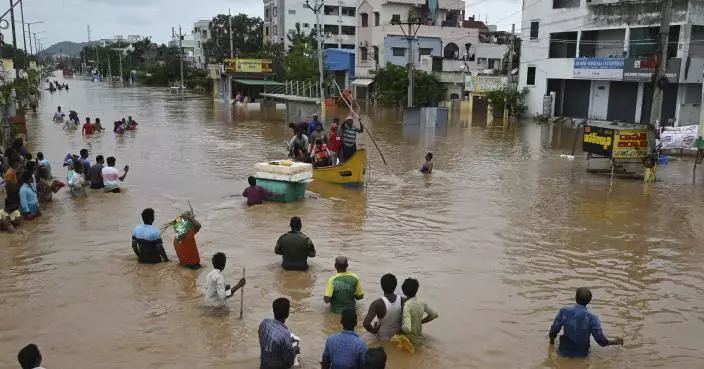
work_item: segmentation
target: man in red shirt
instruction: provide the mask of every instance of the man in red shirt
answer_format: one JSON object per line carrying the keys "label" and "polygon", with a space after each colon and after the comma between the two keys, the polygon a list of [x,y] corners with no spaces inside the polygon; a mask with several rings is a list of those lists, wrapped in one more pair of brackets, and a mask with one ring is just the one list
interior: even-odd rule
{"label": "man in red shirt", "polygon": [[339,119],[334,117],[329,134],[329,142],[328,149],[331,154],[331,165],[336,165],[342,149],[342,139],[339,134],[338,129]]}
{"label": "man in red shirt", "polygon": [[86,117],[86,122],[83,126],[82,131],[84,135],[91,135],[94,133],[95,129],[95,128],[93,124],[91,124],[90,119],[89,117]]}

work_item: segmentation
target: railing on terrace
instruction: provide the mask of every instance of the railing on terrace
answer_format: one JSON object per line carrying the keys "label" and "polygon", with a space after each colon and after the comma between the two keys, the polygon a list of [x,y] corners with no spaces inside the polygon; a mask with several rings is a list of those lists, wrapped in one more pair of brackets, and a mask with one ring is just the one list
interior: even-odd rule
{"label": "railing on terrace", "polygon": [[314,81],[285,81],[283,85],[269,88],[266,89],[265,93],[270,94],[276,94],[312,98],[316,98],[320,97],[318,83]]}

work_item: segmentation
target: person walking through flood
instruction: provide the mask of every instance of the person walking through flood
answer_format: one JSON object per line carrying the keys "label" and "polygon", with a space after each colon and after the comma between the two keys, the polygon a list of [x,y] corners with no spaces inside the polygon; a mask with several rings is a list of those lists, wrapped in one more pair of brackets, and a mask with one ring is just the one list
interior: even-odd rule
{"label": "person walking through flood", "polygon": [[[401,297],[395,294],[397,283],[396,277],[392,274],[386,274],[381,277],[381,285],[384,295],[370,304],[368,312],[363,322],[364,328],[369,332],[376,335],[379,341],[388,341],[395,335],[401,332],[402,316],[402,304]],[[379,321],[375,325],[371,325],[375,318]]]}
{"label": "person walking through flood", "polygon": [[321,364],[321,369],[360,369],[364,368],[368,349],[367,345],[358,335],[355,331],[357,323],[357,315],[353,307],[350,309],[346,309],[341,312],[341,322],[343,327],[342,331],[327,338],[324,348]]}
{"label": "person walking through flood", "polygon": [[56,111],[52,119],[53,122],[58,123],[62,123],[64,120],[65,115],[62,111],[61,108],[62,110],[61,106],[58,106]]}
{"label": "person walking through flood", "polygon": [[34,179],[32,173],[28,172],[24,172],[22,175],[22,185],[19,192],[20,206],[22,214],[26,220],[31,220],[37,217],[41,216],[38,197],[35,189],[33,186]]}
{"label": "person walking through flood", "polygon": [[155,211],[151,208],[147,208],[142,211],[141,216],[144,223],[134,228],[132,235],[132,248],[138,258],[139,263],[155,264],[169,261],[164,248],[160,230],[152,225],[155,219]]}
{"label": "person walking through flood", "polygon": [[83,126],[82,129],[82,134],[85,135],[91,135],[95,132],[95,128],[93,124],[90,122],[90,118],[88,117],[86,117],[86,121]]}
{"label": "person walking through flood", "polygon": [[114,167],[116,163],[115,157],[107,157],[107,167],[104,167],[101,172],[103,180],[105,192],[120,193],[121,191],[120,187],[120,183],[124,181],[129,170],[129,165],[124,166],[124,172],[121,176],[119,170]]}
{"label": "person walking through flood", "polygon": [[419,283],[415,278],[407,278],[402,285],[402,290],[406,298],[403,308],[402,330],[414,348],[422,345],[422,325],[426,324],[438,318],[438,314],[428,306],[428,304],[418,298],[417,293],[419,289]]}
{"label": "person walking through flood", "polygon": [[209,308],[222,308],[226,306],[226,300],[234,295],[236,291],[245,286],[246,282],[246,278],[241,278],[237,284],[231,288],[226,284],[222,273],[226,265],[226,254],[219,252],[212,256],[212,262],[214,269],[207,276],[204,294],[205,302],[205,306]]}
{"label": "person walking through flood", "polygon": [[247,205],[250,206],[256,205],[263,204],[265,197],[276,197],[280,195],[275,194],[256,184],[256,178],[250,175],[248,178],[249,187],[245,188],[242,194],[243,197],[247,198]]}
{"label": "person walking through flood", "polygon": [[293,335],[285,324],[290,312],[290,300],[282,297],[273,301],[272,308],[275,319],[267,318],[263,319],[259,326],[258,332],[260,347],[260,369],[287,369],[294,366],[296,355],[300,352],[294,343]]}
{"label": "person walking through flood", "polygon": [[42,356],[36,344],[28,344],[19,351],[18,356],[18,361],[22,369],[42,369],[40,366],[42,362]]}
{"label": "person walking through flood", "polygon": [[613,345],[623,345],[623,338],[608,339],[604,334],[598,317],[587,309],[587,305],[592,301],[592,293],[587,287],[582,287],[577,289],[575,296],[576,305],[561,308],[554,320],[549,333],[550,344],[553,345],[560,331],[563,330],[563,334],[560,337],[560,343],[557,351],[561,356],[572,357],[586,357],[590,349],[590,336],[593,336],[596,342],[603,347]]}
{"label": "person walking through flood", "polygon": [[191,269],[197,269],[201,268],[199,253],[195,238],[195,235],[201,230],[201,224],[196,220],[194,215],[189,212],[184,214],[175,220],[174,227],[175,235],[173,240],[173,244],[179,261],[179,265]]}
{"label": "person walking through flood", "polygon": [[427,174],[431,174],[433,169],[433,165],[432,161],[433,157],[433,154],[429,152],[425,157],[425,163],[421,166],[420,171],[422,173]]}
{"label": "person walking through flood", "polygon": [[282,268],[286,270],[292,270],[303,271],[308,270],[307,258],[316,256],[316,251],[313,243],[310,238],[301,232],[302,226],[302,222],[299,217],[293,216],[290,221],[290,231],[280,236],[275,247],[275,255],[282,255]]}
{"label": "person walking through flood", "polygon": [[361,283],[356,275],[347,271],[348,267],[348,259],[343,256],[338,256],[335,260],[335,268],[337,272],[334,276],[330,277],[327,283],[324,296],[324,302],[331,305],[331,311],[334,313],[340,313],[346,309],[354,309],[356,304],[356,300],[363,300],[364,294]]}

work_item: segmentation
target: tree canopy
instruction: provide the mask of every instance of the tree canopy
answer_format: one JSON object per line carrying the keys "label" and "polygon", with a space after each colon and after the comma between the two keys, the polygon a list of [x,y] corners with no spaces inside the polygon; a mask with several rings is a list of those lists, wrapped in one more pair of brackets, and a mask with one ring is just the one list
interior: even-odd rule
{"label": "tree canopy", "polygon": [[291,43],[288,52],[285,57],[285,69],[286,79],[304,81],[317,79],[318,75],[318,54],[317,43],[314,29],[308,34],[301,30],[300,25],[296,24],[296,29],[286,36]]}
{"label": "tree canopy", "polygon": [[[402,66],[389,64],[385,67],[377,71],[374,79],[377,97],[381,103],[393,106],[399,106],[404,107],[407,105],[408,73],[408,69]],[[414,70],[414,106],[422,107],[435,106],[445,98],[446,89],[438,79],[433,75],[424,71]]]}
{"label": "tree canopy", "polygon": [[213,62],[220,62],[230,57],[230,31],[232,31],[233,39],[233,54],[245,58],[252,57],[261,50],[263,42],[263,22],[261,18],[257,17],[251,17],[245,14],[238,14],[232,17],[231,24],[233,29],[230,30],[229,16],[226,14],[219,14],[212,19],[209,25],[210,33],[210,39],[203,46],[207,61]]}

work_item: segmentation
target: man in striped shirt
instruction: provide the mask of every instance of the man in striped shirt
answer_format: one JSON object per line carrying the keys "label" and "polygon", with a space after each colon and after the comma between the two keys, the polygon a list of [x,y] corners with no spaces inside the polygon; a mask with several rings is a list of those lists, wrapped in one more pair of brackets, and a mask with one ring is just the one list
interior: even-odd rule
{"label": "man in striped shirt", "polygon": [[343,124],[342,123],[341,134],[343,143],[342,152],[342,156],[341,161],[345,161],[353,156],[357,149],[356,145],[356,141],[357,133],[363,133],[364,128],[360,121],[360,127],[358,128],[354,127],[353,118],[350,114],[347,118]]}
{"label": "man in striped shirt", "polygon": [[293,347],[294,340],[285,322],[289,315],[290,305],[290,301],[286,298],[277,298],[272,304],[274,315],[274,319],[266,318],[261,323],[258,330],[261,351],[260,362],[260,369],[286,369],[290,368],[294,365],[297,349]]}

